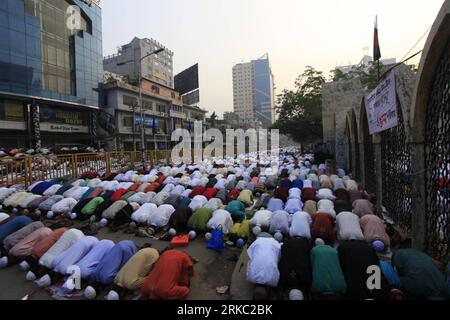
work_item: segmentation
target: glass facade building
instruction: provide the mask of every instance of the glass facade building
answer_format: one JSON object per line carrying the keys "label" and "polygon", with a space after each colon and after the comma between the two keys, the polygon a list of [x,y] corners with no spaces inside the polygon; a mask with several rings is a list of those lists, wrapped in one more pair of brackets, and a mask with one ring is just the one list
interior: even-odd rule
{"label": "glass facade building", "polygon": [[[94,4],[90,5],[78,0],[1,0],[0,8],[0,91],[30,95],[94,106],[98,107],[98,94],[96,90],[102,77],[103,67],[101,21],[101,8]],[[69,6],[77,5],[81,10],[80,29],[69,29],[71,16]]]}
{"label": "glass facade building", "polygon": [[[4,122],[0,129],[31,130],[28,122],[33,118],[30,109],[30,104],[38,104],[42,112],[38,117],[44,122],[48,119],[59,119],[58,126],[47,125],[40,129],[45,132],[86,132],[85,127],[81,130],[73,125],[74,120],[69,117],[56,117],[64,107],[67,112],[80,112],[80,119],[75,121],[88,128],[92,111],[98,108],[98,89],[103,73],[101,8],[94,1],[76,0],[0,0],[0,122]],[[53,112],[53,116],[47,116]]]}
{"label": "glass facade building", "polygon": [[273,117],[274,101],[273,76],[270,67],[268,58],[266,59],[252,60],[253,67],[254,95],[255,110],[256,114],[259,121],[263,123],[264,127],[270,127],[274,121]]}

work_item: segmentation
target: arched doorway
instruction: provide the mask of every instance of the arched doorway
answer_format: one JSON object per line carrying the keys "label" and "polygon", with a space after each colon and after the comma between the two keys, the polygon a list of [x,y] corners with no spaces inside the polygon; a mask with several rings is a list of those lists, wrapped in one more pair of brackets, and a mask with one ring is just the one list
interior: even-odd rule
{"label": "arched doorway", "polygon": [[425,244],[428,253],[437,258],[444,260],[449,251],[450,231],[450,41],[447,41],[444,51],[435,70],[434,77],[431,83],[431,88],[426,109],[425,140],[425,163],[426,173],[425,177],[426,225],[426,237]]}

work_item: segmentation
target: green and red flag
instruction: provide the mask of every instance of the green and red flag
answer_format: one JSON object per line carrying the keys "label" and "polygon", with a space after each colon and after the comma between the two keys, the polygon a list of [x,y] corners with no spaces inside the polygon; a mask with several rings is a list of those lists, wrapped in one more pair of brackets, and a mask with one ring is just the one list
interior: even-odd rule
{"label": "green and red flag", "polygon": [[378,28],[377,15],[375,19],[374,36],[374,42],[373,53],[373,57],[374,61],[376,61],[380,60],[381,56],[381,52],[379,44],[378,33]]}

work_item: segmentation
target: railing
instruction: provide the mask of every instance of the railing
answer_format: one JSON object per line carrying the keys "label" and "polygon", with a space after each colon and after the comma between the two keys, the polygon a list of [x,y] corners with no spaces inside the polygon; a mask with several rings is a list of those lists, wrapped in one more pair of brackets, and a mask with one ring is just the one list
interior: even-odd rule
{"label": "railing", "polygon": [[[87,172],[97,172],[101,174],[108,174],[112,172],[120,172],[136,168],[141,165],[141,153],[138,151],[124,151],[122,152],[90,153],[84,154],[71,154],[40,156],[29,156],[19,159],[0,159],[0,187],[10,186],[15,184],[22,183],[28,186],[34,182],[49,179],[70,178],[76,178]],[[147,151],[145,154],[147,165],[152,165],[162,161],[167,162],[170,160],[171,150],[157,150],[155,151]]]}

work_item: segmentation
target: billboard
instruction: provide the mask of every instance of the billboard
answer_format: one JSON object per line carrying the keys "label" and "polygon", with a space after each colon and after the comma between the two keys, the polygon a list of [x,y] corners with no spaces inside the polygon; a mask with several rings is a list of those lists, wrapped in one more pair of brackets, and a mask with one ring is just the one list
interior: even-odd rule
{"label": "billboard", "polygon": [[183,95],[199,88],[198,64],[196,64],[176,75],[174,78],[175,90],[179,92],[182,96]]}
{"label": "billboard", "polygon": [[182,98],[183,104],[188,105],[193,105],[199,103],[200,99],[199,90],[196,90],[192,92],[182,96]]}

